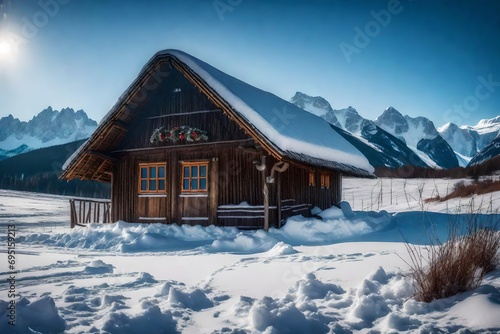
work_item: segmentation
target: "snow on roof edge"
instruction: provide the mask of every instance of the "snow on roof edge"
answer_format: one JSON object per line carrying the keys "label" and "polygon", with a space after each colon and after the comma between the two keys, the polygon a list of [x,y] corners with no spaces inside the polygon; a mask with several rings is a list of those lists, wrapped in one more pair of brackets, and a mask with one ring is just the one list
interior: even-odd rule
{"label": "snow on roof edge", "polygon": [[[350,146],[351,152],[347,152],[329,147],[311,143],[279,133],[260,113],[252,108],[229,88],[224,85],[204,69],[198,62],[202,63],[209,66],[225,75],[241,82],[239,79],[232,77],[225,73],[180,50],[174,50],[168,49],[159,52],[155,55],[170,55],[175,57],[186,65],[197,74],[222,97],[242,116],[250,123],[254,125],[269,141],[280,148],[283,152],[290,151],[302,154],[306,154],[323,160],[334,161],[368,171],[370,173],[374,173],[374,168],[369,163],[368,159],[350,143],[342,137],[334,138],[338,141],[344,141],[343,146]],[[252,88],[273,96],[281,101],[288,107],[300,110],[303,113],[317,117],[321,122],[328,126],[328,122],[321,118],[301,109],[293,104],[278,97],[271,93],[263,91],[246,83],[242,82]],[[330,130],[332,135],[337,134],[332,130]],[[297,150],[300,146],[301,150]]]}
{"label": "snow on roof edge", "polygon": [[[276,129],[269,127],[269,123],[256,111],[201,67],[197,64],[202,61],[182,51],[173,49],[166,49],[158,52],[142,67],[140,72],[134,80],[120,96],[115,104],[101,120],[97,128],[88,140],[81,145],[66,161],[63,165],[62,170],[66,172],[73,162],[89,144],[104,126],[109,118],[117,111],[122,102],[124,97],[131,91],[141,77],[158,57],[170,55],[176,58],[190,68],[204,80],[242,116],[265,136],[269,142],[277,146],[284,152],[291,151],[300,154],[305,154],[311,156],[311,152],[317,153],[312,157],[324,160],[332,161],[366,171],[370,174],[374,173],[374,168],[369,163],[367,158],[358,150],[343,138],[339,139],[345,141],[358,154],[353,154],[334,149],[330,147],[322,147],[280,134]],[[247,85],[255,89],[271,95],[289,105],[306,113],[307,112],[288,102],[268,92],[266,92],[245,83]],[[302,152],[297,152],[296,147],[302,147]],[[262,133],[261,128],[265,128],[267,133]],[[227,76],[232,77],[214,68],[216,70]],[[318,117],[323,122],[329,125],[326,121]],[[270,140],[269,133],[274,140]],[[241,81],[235,77],[235,80]]]}

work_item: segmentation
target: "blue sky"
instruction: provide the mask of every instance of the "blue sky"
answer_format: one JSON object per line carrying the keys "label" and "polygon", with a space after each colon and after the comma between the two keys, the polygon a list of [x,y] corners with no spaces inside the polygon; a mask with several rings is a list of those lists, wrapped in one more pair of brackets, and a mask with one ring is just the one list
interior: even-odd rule
{"label": "blue sky", "polygon": [[342,1],[156,0],[147,1],[107,0],[10,0],[7,10],[7,21],[1,23],[3,38],[16,46],[0,60],[0,117],[11,114],[26,121],[49,105],[57,109],[64,107],[83,109],[93,118],[99,121],[136,76],[141,68],[156,51],[168,48],[183,50],[240,79],[288,100],[297,91],[325,97],[336,109],[352,105],[364,118],[375,119],[389,106],[393,106],[403,114],[429,117],[438,127],[450,121],[460,124],[474,124],[483,118],[491,118],[500,114],[500,1],[408,1]]}

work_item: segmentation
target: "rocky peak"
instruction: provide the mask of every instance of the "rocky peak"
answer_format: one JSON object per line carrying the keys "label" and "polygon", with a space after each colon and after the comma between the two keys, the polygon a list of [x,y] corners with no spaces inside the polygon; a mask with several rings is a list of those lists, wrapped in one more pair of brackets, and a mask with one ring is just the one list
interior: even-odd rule
{"label": "rocky peak", "polygon": [[300,92],[296,92],[294,96],[290,100],[290,102],[296,105],[300,108],[312,113],[318,116],[322,116],[328,112],[333,110],[330,104],[327,100],[322,97],[318,96],[311,96]]}
{"label": "rocky peak", "polygon": [[407,120],[405,118],[399,111],[392,107],[387,107],[384,111],[381,116],[378,117],[375,121],[376,125],[387,131],[396,135],[399,135],[407,132],[409,128]]}
{"label": "rocky peak", "polygon": [[500,124],[500,116],[495,117],[490,119],[483,119],[478,122],[477,126],[486,126]]}
{"label": "rocky peak", "polygon": [[97,122],[89,118],[83,110],[79,110],[76,112],[71,108],[64,108],[58,111],[49,106],[27,122],[21,121],[11,115],[0,119],[0,149],[9,150],[13,150],[29,142],[30,149],[45,147],[57,144],[88,138],[93,131],[97,128]]}

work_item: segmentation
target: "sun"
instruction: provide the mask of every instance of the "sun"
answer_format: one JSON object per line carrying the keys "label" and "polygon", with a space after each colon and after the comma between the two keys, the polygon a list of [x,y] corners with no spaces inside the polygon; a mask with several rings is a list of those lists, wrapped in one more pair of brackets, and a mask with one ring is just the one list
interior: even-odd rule
{"label": "sun", "polygon": [[3,59],[8,57],[12,55],[13,51],[11,44],[6,41],[0,41],[0,59]]}

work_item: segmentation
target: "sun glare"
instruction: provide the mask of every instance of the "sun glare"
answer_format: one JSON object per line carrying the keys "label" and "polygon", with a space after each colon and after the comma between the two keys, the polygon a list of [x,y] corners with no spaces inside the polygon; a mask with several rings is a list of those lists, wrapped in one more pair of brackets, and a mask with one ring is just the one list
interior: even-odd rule
{"label": "sun glare", "polygon": [[13,53],[13,49],[9,42],[4,41],[0,41],[0,60],[9,57]]}

